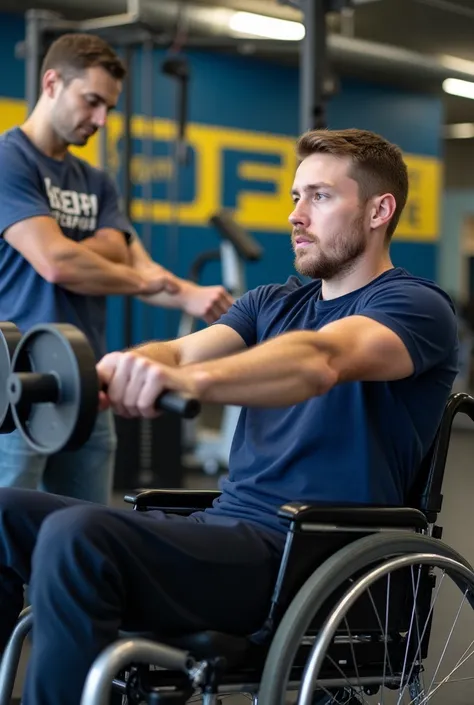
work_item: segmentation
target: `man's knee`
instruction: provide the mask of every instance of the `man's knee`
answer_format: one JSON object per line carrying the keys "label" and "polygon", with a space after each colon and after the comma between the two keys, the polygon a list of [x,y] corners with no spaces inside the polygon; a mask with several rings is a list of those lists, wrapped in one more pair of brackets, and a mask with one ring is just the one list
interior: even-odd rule
{"label": "man's knee", "polygon": [[70,559],[72,563],[80,562],[82,556],[87,558],[94,546],[100,550],[113,532],[110,527],[111,520],[108,509],[100,505],[84,504],[61,509],[48,516],[44,521],[39,532],[34,558],[34,562],[40,570],[46,565],[61,559]]}
{"label": "man's knee", "polygon": [[110,604],[115,604],[118,611],[123,590],[118,562],[115,558],[114,549],[110,550],[111,523],[107,513],[107,508],[97,505],[77,505],[61,509],[45,519],[40,530],[32,558],[30,592],[31,603],[35,612],[60,614],[65,621],[77,619],[79,614],[86,615],[103,614]]}
{"label": "man's knee", "polygon": [[61,506],[61,500],[55,501],[55,497],[48,497],[35,490],[26,490],[15,488],[0,488],[0,566],[12,568],[22,577],[23,582],[29,582],[31,559],[40,529],[41,525],[45,518],[59,506]]}
{"label": "man's knee", "polygon": [[50,539],[56,537],[71,539],[78,537],[90,537],[97,533],[101,526],[105,528],[107,525],[108,512],[107,508],[101,505],[89,504],[87,503],[63,508],[55,512],[45,519],[41,530],[40,539]]}
{"label": "man's knee", "polygon": [[0,487],[0,514],[11,511],[19,513],[34,506],[34,499],[38,494],[36,490],[21,489],[17,488]]}
{"label": "man's knee", "polygon": [[70,501],[65,498],[40,492],[36,490],[13,488],[0,488],[0,521],[5,527],[5,522],[10,526],[15,526],[17,531],[23,532],[33,530],[38,530],[44,519],[61,509]]}

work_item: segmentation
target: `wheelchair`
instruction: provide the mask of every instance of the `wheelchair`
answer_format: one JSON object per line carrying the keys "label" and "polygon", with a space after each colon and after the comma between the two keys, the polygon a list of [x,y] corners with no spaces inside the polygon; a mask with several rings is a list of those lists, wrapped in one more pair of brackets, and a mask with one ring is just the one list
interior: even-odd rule
{"label": "wheelchair", "polygon": [[[138,704],[167,705],[201,702],[205,705],[221,705],[229,694],[243,694],[256,705],[285,705],[290,702],[300,705],[418,705],[453,702],[446,687],[453,682],[467,685],[468,701],[472,700],[470,657],[474,655],[474,624],[470,644],[456,657],[447,657],[448,646],[460,647],[460,639],[452,637],[456,628],[474,617],[474,571],[466,560],[442,541],[442,528],[436,524],[442,504],[442,486],[453,420],[460,412],[474,421],[474,398],[461,392],[450,396],[434,441],[421,466],[406,507],[311,505],[291,502],[281,507],[278,515],[288,522],[286,542],[267,618],[259,631],[246,637],[209,631],[169,638],[164,634],[120,632],[119,638],[99,655],[88,673],[80,705]],[[208,507],[219,491],[145,490],[124,497],[137,512],[152,509],[184,514]],[[0,666],[0,705],[9,704],[23,641],[31,626],[31,613],[29,607],[21,614]],[[446,626],[446,639],[435,638],[435,619],[442,587],[447,584],[454,622],[442,611],[442,627]],[[461,675],[467,663],[467,676]]]}

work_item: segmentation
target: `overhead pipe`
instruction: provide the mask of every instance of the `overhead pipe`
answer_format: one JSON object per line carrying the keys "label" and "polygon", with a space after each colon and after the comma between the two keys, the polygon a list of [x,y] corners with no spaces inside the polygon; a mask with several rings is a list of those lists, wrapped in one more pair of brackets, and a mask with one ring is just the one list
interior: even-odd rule
{"label": "overhead pipe", "polygon": [[[474,82],[474,62],[471,70],[468,62],[463,66],[449,65],[449,60],[399,47],[332,33],[328,33],[327,42],[328,57],[335,68],[350,70],[367,70],[399,78],[426,79],[440,82],[450,77]],[[184,8],[189,46],[212,47],[234,47],[267,54],[298,55],[300,42],[277,41],[236,34],[229,26],[229,19],[236,11],[227,7],[205,6],[187,3]],[[125,10],[134,5],[140,8],[140,20],[158,33],[168,32],[172,35],[177,23],[183,19],[183,5],[177,0],[130,0],[126,2],[118,0],[98,0],[93,3],[95,13],[104,12],[110,22],[110,15],[116,13],[123,19]],[[64,12],[65,0],[37,0],[36,7],[46,7]],[[73,10],[85,10],[90,0],[68,0],[67,7]],[[100,26],[100,17],[79,23],[82,30],[92,31]]]}

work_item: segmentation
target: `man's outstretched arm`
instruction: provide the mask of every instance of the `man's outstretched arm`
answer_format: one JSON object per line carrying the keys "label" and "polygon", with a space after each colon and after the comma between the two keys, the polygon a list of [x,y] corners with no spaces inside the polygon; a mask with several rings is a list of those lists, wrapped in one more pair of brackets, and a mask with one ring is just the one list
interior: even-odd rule
{"label": "man's outstretched arm", "polygon": [[108,378],[112,402],[118,401],[144,416],[153,416],[153,400],[166,389],[205,401],[231,405],[276,407],[293,405],[327,392],[337,384],[354,380],[395,380],[410,376],[414,369],[411,357],[400,337],[389,328],[374,320],[361,316],[353,316],[330,324],[319,331],[298,331],[285,334],[245,351],[216,360],[193,363],[180,367],[151,362],[132,364],[124,376],[117,367],[117,376],[112,372]]}
{"label": "man's outstretched arm", "polygon": [[267,407],[292,405],[326,393],[337,384],[352,381],[387,381],[405,378],[413,373],[414,367],[409,352],[399,336],[387,327],[369,318],[361,316],[353,316],[331,323],[319,331],[296,331],[282,335],[238,355],[232,356],[213,365],[208,363],[193,366],[187,371],[199,398],[205,401],[230,404]]}

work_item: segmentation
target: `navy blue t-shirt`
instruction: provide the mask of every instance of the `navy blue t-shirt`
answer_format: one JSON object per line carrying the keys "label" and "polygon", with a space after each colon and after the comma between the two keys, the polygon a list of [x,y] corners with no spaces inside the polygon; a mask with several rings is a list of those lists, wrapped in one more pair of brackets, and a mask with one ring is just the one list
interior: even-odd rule
{"label": "navy blue t-shirt", "polygon": [[410,378],[388,382],[349,382],[338,385],[323,395],[286,408],[242,408],[232,446],[228,477],[222,482],[222,494],[209,513],[250,520],[268,528],[285,530],[276,515],[278,507],[289,501],[394,505],[403,505],[422,460],[430,448],[457,372],[458,341],[456,316],[450,298],[433,283],[413,276],[403,269],[395,267],[361,289],[332,300],[320,300],[321,281],[302,284],[297,277],[291,277],[285,285],[262,286],[243,295],[218,322],[235,329],[249,347],[288,331],[320,329],[331,322],[352,315],[368,316],[386,326],[399,335],[411,355],[415,370]]}
{"label": "navy blue t-shirt", "polygon": [[105,333],[106,300],[104,296],[75,294],[60,286],[47,282],[19,252],[9,245],[3,237],[4,232],[16,222],[37,216],[50,216],[55,218],[66,237],[79,241],[91,236],[100,228],[111,228],[121,231],[128,240],[134,231],[120,209],[117,191],[111,179],[103,172],[93,167],[70,153],[61,161],[50,158],[36,148],[19,127],[0,135],[0,236],[0,320],[13,321],[23,333],[37,323],[70,323],[82,330],[91,344],[98,359],[106,353]]}

